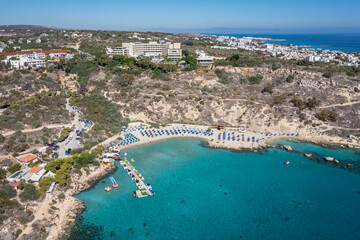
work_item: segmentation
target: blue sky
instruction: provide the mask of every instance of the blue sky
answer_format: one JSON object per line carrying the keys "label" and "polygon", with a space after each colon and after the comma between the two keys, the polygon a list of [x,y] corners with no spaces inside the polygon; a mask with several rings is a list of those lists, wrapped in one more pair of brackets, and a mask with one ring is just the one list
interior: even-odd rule
{"label": "blue sky", "polygon": [[216,0],[138,0],[134,1],[110,0],[38,0],[31,1],[17,0],[15,1],[3,1],[1,5],[0,25],[21,24],[45,25],[57,27],[108,30],[158,30],[178,32],[191,31],[203,32],[213,30],[214,32],[243,30],[243,32],[281,32],[285,33],[296,32],[327,32],[331,33],[340,32],[360,32],[360,0],[303,0],[299,1],[283,0]]}

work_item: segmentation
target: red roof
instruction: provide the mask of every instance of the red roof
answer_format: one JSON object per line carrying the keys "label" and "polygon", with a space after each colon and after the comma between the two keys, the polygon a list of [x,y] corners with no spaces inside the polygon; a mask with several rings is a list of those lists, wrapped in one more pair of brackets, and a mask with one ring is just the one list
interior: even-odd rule
{"label": "red roof", "polygon": [[18,181],[12,184],[13,187],[17,187],[22,183],[24,183],[22,181]]}
{"label": "red roof", "polygon": [[31,51],[26,51],[10,52],[0,52],[0,55],[7,56],[20,55],[31,54],[35,52],[38,53],[45,53],[43,54],[47,55],[51,53],[61,53],[65,54],[67,53],[71,53],[71,51],[69,50],[29,50]]}
{"label": "red roof", "polygon": [[40,171],[43,167],[38,167],[36,166],[32,168],[27,172],[30,173],[36,173]]}
{"label": "red roof", "polygon": [[29,162],[39,157],[36,157],[38,156],[31,154],[27,154],[29,155],[26,155],[20,158],[16,158],[21,162]]}

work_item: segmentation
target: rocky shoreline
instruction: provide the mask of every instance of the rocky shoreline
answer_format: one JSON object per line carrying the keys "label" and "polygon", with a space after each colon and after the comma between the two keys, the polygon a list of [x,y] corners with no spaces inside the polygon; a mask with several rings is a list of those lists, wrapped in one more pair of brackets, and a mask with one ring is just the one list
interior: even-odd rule
{"label": "rocky shoreline", "polygon": [[[23,240],[28,239],[37,239],[40,230],[48,240],[54,240],[66,237],[67,232],[75,222],[77,218],[85,209],[85,207],[82,201],[74,197],[76,195],[84,191],[88,191],[100,181],[117,170],[117,166],[106,166],[102,165],[99,167],[91,166],[87,171],[83,170],[81,175],[72,173],[70,185],[64,189],[58,187],[53,193],[51,198],[44,200],[48,205],[47,210],[48,214],[35,219],[28,227],[28,233],[24,229],[24,234],[18,238]],[[339,161],[330,157],[326,158],[313,154],[297,151],[288,146],[279,144],[276,146],[270,144],[271,142],[252,147],[225,147],[201,137],[204,147],[227,149],[235,153],[257,153],[261,154],[265,152],[270,148],[274,148],[281,149],[298,154],[300,154],[312,160],[325,164],[345,169],[349,171],[353,171],[360,172],[360,167],[355,164],[344,161]],[[336,144],[321,142],[311,141],[299,138],[291,138],[285,137],[284,139],[315,144],[329,148],[343,148],[347,147],[340,143]],[[66,196],[63,200],[58,199],[58,195],[62,193]]]}
{"label": "rocky shoreline", "polygon": [[[312,154],[295,150],[291,148],[291,147],[287,145],[277,144],[276,148],[286,150],[286,151],[302,155],[307,158],[317,162],[325,164],[333,167],[337,167],[353,172],[360,173],[360,164],[355,162],[351,162],[340,160],[338,160],[330,156],[325,157],[317,155],[318,154]],[[332,146],[333,149],[336,146]],[[324,145],[319,145],[322,146]]]}
{"label": "rocky shoreline", "polygon": [[[23,232],[19,239],[23,240],[32,239],[41,239],[54,240],[66,237],[66,230],[75,222],[78,215],[82,213],[85,209],[84,203],[80,200],[74,197],[76,195],[84,191],[90,190],[92,188],[100,181],[113,173],[117,170],[117,166],[108,166],[103,165],[99,166],[90,166],[87,171],[83,170],[81,171],[81,175],[73,173],[71,176],[71,183],[64,189],[61,187],[57,187],[51,195],[51,196],[39,203],[37,207],[39,212],[41,207],[44,211],[42,215],[35,217],[32,223],[29,223],[27,228]],[[60,194],[63,194],[64,198],[62,199],[59,198]]]}

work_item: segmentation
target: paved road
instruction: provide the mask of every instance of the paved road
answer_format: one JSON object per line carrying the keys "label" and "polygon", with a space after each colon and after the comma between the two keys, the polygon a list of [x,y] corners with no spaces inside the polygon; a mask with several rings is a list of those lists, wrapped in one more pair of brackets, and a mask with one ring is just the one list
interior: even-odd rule
{"label": "paved road", "polygon": [[57,145],[59,145],[59,158],[64,158],[68,156],[65,154],[66,150],[70,148],[73,149],[77,148],[80,144],[80,140],[76,140],[77,135],[76,133],[77,129],[79,131],[81,131],[85,125],[85,123],[80,121],[80,112],[75,108],[74,110],[73,106],[70,105],[68,99],[67,100],[66,109],[70,112],[75,111],[74,122],[74,130],[71,132],[70,133],[67,139]]}

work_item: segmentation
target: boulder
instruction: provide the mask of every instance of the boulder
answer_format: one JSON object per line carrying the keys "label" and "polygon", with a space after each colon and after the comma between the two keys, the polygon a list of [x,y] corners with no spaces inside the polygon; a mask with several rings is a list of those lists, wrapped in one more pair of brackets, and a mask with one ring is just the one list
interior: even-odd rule
{"label": "boulder", "polygon": [[329,162],[333,162],[334,160],[334,158],[330,157],[325,157],[324,160]]}
{"label": "boulder", "polygon": [[290,147],[292,146],[284,145],[283,148],[288,151],[292,151],[294,150]]}
{"label": "boulder", "polygon": [[312,157],[312,154],[305,154],[305,157],[310,158]]}

